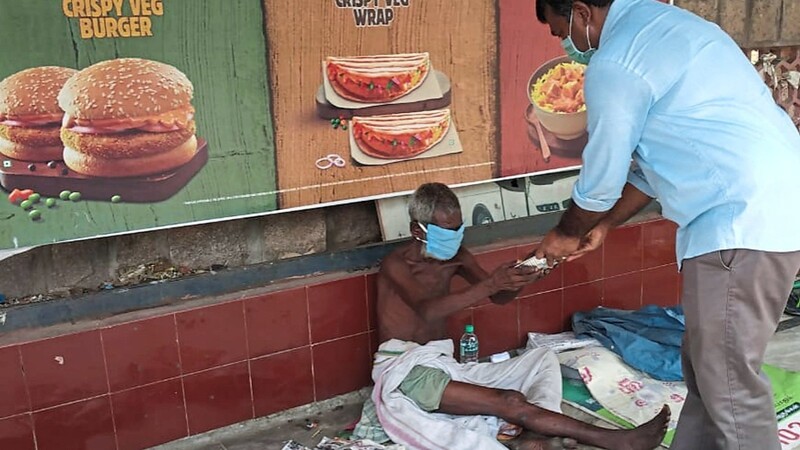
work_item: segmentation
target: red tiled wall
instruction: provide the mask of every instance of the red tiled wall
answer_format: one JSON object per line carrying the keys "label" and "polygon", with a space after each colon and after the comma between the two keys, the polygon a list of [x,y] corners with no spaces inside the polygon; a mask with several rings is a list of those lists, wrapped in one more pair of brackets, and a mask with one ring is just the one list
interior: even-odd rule
{"label": "red tiled wall", "polygon": [[[602,248],[580,259],[559,267],[546,278],[524,289],[516,301],[504,306],[493,305],[487,301],[450,319],[450,338],[459,339],[465,323],[473,323],[481,345],[481,355],[487,355],[525,345],[529,331],[552,333],[569,330],[571,315],[577,311],[586,311],[598,306],[625,309],[637,309],[647,304],[670,306],[678,304],[680,279],[675,260],[675,224],[665,220],[656,220],[623,227],[610,232]],[[536,245],[526,245],[479,254],[477,258],[484,268],[489,269],[501,262],[525,257]],[[454,286],[460,285],[461,281],[455,281]]]}
{"label": "red tiled wall", "polygon": [[[371,354],[378,345],[375,329],[375,273],[371,273],[111,326],[8,347],[0,349],[0,450],[139,449],[356,390],[369,384]],[[525,289],[518,299],[503,307],[484,302],[453,317],[448,325],[451,337],[458,339],[465,323],[474,323],[485,355],[523,345],[527,331],[556,332],[569,328],[569,314],[601,305],[636,309],[646,302],[672,306],[678,302],[679,277],[674,262],[674,226],[663,220],[633,225],[611,232],[602,250],[555,270],[549,277]],[[479,261],[486,268],[527,255],[531,245],[478,254]]]}

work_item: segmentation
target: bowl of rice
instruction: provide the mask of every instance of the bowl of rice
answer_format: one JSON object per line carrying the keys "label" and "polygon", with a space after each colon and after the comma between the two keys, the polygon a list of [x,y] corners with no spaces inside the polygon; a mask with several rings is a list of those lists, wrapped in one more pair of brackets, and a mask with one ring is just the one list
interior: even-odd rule
{"label": "bowl of rice", "polygon": [[587,124],[586,109],[584,98],[584,74],[586,66],[572,61],[565,56],[548,61],[537,69],[530,78],[528,86],[528,96],[533,106],[535,116],[544,128],[562,140],[572,140],[580,137],[585,133]]}

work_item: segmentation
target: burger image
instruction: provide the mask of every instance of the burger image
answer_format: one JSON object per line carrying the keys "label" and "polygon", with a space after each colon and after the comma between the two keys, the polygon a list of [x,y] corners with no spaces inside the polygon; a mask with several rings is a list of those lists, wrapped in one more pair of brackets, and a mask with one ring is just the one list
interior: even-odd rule
{"label": "burger image", "polygon": [[58,102],[64,113],[60,137],[64,144],[63,159],[66,165],[75,172],[97,177],[126,177],[150,175],[169,171],[188,163],[197,153],[196,129],[192,104],[193,86],[189,79],[175,67],[155,61],[131,58],[125,58],[101,62],[81,70],[67,81],[58,96]]}
{"label": "burger image", "polygon": [[78,71],[68,68],[48,66],[27,69],[11,75],[0,82],[0,153],[10,158],[19,160],[39,162],[61,159],[63,148],[59,134],[63,113],[58,104],[57,96],[66,81]]}

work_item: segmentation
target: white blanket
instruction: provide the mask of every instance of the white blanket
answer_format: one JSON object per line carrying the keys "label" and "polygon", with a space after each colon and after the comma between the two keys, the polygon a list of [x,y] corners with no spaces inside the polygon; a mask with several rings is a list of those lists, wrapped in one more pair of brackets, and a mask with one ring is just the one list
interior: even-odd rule
{"label": "white blanket", "polygon": [[412,368],[418,365],[441,369],[455,381],[499,389],[515,390],[524,394],[530,403],[554,412],[560,412],[561,394],[561,376],[558,360],[554,354],[546,349],[533,349],[518,357],[498,363],[473,363],[462,365],[453,358],[453,344],[451,340],[434,341],[424,345],[396,340],[390,340],[381,345],[375,359],[372,375],[375,385],[372,396],[380,422],[388,436],[396,443],[401,444],[411,450],[505,450],[504,446],[495,440],[500,423],[497,418],[480,416],[452,416],[444,414],[425,412],[397,389]]}

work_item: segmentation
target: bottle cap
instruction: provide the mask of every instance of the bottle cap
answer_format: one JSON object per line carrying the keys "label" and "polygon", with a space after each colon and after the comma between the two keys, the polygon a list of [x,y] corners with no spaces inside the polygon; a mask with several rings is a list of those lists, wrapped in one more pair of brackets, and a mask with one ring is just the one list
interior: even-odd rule
{"label": "bottle cap", "polygon": [[465,326],[465,332],[469,333],[473,333],[474,331],[474,326],[471,324],[469,324]]}

